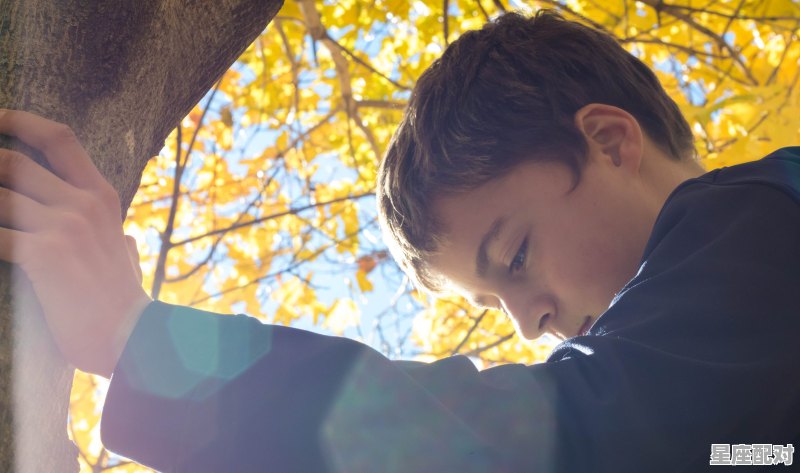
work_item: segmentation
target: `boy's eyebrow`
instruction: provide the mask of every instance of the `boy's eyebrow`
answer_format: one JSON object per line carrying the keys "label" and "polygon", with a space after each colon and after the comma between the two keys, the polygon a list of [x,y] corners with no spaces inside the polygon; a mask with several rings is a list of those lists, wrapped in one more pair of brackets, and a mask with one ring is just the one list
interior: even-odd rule
{"label": "boy's eyebrow", "polygon": [[494,220],[494,221],[487,232],[483,236],[476,255],[476,273],[480,278],[485,278],[488,268],[489,263],[488,252],[488,248],[492,240],[496,239],[507,220],[505,216],[501,216]]}

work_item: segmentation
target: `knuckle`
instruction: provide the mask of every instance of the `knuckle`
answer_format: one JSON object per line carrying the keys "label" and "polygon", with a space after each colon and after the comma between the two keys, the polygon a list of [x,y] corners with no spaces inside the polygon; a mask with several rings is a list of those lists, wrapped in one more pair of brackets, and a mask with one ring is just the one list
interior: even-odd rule
{"label": "knuckle", "polygon": [[50,251],[47,244],[47,239],[35,234],[28,240],[28,245],[23,245],[13,250],[18,253],[19,263],[23,270],[30,275],[36,274],[42,271],[46,270],[46,264],[44,264]]}
{"label": "knuckle", "polygon": [[31,238],[31,243],[29,247],[29,251],[23,256],[28,265],[34,270],[40,269],[45,271],[49,265],[52,265],[52,261],[56,258],[63,257],[64,252],[63,245],[60,244],[58,239],[48,235],[38,235]]}
{"label": "knuckle", "polygon": [[4,202],[10,199],[11,195],[11,191],[7,188],[3,187],[0,187],[0,202]]}
{"label": "knuckle", "polygon": [[99,191],[99,194],[103,201],[114,207],[118,209],[121,204],[120,198],[115,188],[107,183],[102,185]]}
{"label": "knuckle", "polygon": [[121,215],[121,201],[115,189],[109,184],[107,184],[102,186],[93,193],[94,203],[87,203],[86,211],[94,213],[101,212],[108,216],[117,216]]}
{"label": "knuckle", "polygon": [[99,189],[92,191],[79,191],[76,208],[77,212],[85,217],[89,220],[98,222],[105,221],[109,218],[118,216],[121,212],[121,206],[119,198],[115,191],[109,186],[111,190]]}
{"label": "knuckle", "polygon": [[80,214],[90,217],[97,217],[101,212],[103,205],[103,198],[81,190],[78,195],[78,200],[77,209]]}
{"label": "knuckle", "polygon": [[45,266],[44,270],[47,270],[48,266],[52,272],[53,261],[64,261],[68,255],[75,250],[64,239],[53,236],[49,238],[43,239],[42,248],[38,256],[42,260],[42,265]]}
{"label": "knuckle", "polygon": [[86,221],[77,216],[60,219],[60,225],[56,228],[49,232],[47,244],[47,248],[43,253],[48,254],[52,261],[54,259],[61,261],[73,257],[87,257],[95,246],[95,239]]}
{"label": "knuckle", "polygon": [[[87,228],[87,222],[81,215],[73,213],[62,213],[60,219],[60,227],[65,234],[74,237],[80,238]],[[51,245],[57,244],[57,242],[51,241]]]}
{"label": "knuckle", "polygon": [[28,158],[20,153],[10,150],[4,149],[0,149],[0,173],[5,177],[12,177],[19,168],[25,165]]}
{"label": "knuckle", "polygon": [[57,146],[73,143],[78,141],[75,132],[67,125],[58,123],[54,126],[48,143],[48,147]]}
{"label": "knuckle", "polygon": [[27,165],[29,160],[26,156],[20,153],[4,149],[0,149],[0,179],[9,186],[13,187],[15,180],[20,178],[19,175],[23,166]]}

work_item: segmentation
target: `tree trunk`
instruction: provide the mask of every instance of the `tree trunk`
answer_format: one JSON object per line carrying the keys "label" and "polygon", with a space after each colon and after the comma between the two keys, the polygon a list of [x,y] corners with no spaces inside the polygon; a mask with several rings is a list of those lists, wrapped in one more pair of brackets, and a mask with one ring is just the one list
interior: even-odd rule
{"label": "tree trunk", "polygon": [[[72,126],[103,175],[118,189],[123,205],[123,217],[136,191],[147,160],[161,149],[168,134],[268,23],[281,7],[281,0],[0,0],[0,107],[32,111]],[[3,264],[0,268],[0,471],[37,472],[77,472],[77,450],[67,437],[67,411],[73,371],[59,356],[22,272]],[[0,146],[14,147],[32,155],[31,150],[7,139]],[[33,157],[44,165],[39,155]]]}

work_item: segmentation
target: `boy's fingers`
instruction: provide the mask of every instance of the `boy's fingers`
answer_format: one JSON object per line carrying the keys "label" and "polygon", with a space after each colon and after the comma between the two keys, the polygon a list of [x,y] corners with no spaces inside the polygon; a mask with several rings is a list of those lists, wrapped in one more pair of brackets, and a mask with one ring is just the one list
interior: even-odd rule
{"label": "boy's fingers", "polygon": [[11,229],[0,227],[0,260],[19,265],[25,270],[25,266],[30,263],[28,255],[35,254],[33,241],[34,235]]}
{"label": "boy's fingers", "polygon": [[45,119],[34,114],[22,111],[0,109],[0,134],[4,134],[14,136],[31,146],[43,152],[46,158],[58,176],[77,187],[85,189],[96,189],[101,188],[107,183],[97,169],[71,129],[65,125]]}
{"label": "boy's fingers", "polygon": [[75,189],[23,154],[8,149],[0,149],[0,185],[15,191],[47,205],[52,205],[64,201],[65,195],[69,195]]}
{"label": "boy's fingers", "polygon": [[51,208],[44,205],[23,195],[3,187],[0,187],[0,225],[25,232],[36,232],[45,230],[59,224],[67,219],[61,216]]}

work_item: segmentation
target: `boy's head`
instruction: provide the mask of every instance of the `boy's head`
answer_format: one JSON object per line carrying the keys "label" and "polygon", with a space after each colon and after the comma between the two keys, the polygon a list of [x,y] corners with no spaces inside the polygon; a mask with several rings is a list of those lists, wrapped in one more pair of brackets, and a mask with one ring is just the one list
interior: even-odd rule
{"label": "boy's head", "polygon": [[610,36],[542,10],[533,19],[509,13],[479,30],[465,33],[419,78],[404,118],[389,147],[378,176],[378,214],[393,255],[418,286],[434,292],[452,288],[480,305],[501,308],[511,315],[523,337],[534,338],[546,330],[567,338],[588,328],[635,271],[656,216],[667,195],[681,181],[703,171],[694,161],[693,139],[689,125],[649,68],[622,48]]}

